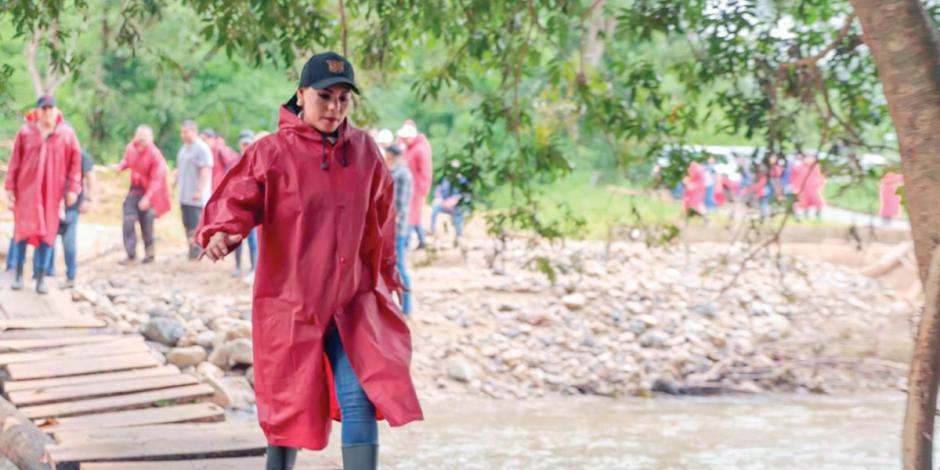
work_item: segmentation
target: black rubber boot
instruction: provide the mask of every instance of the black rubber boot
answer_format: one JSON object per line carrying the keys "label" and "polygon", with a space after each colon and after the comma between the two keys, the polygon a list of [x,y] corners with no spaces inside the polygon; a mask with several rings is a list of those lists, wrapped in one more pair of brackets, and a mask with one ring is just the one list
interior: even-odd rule
{"label": "black rubber boot", "polygon": [[155,250],[154,246],[146,246],[145,249],[145,257],[142,262],[144,264],[152,264],[155,260]]}
{"label": "black rubber boot", "polygon": [[16,268],[15,269],[14,281],[10,287],[14,290],[20,290],[24,288],[23,272],[24,268],[21,266]]}
{"label": "black rubber boot", "polygon": [[268,445],[266,455],[266,470],[292,470],[297,456],[297,449],[279,446]]}
{"label": "black rubber boot", "polygon": [[39,273],[36,277],[36,292],[43,295],[48,293],[48,288],[45,282],[45,273]]}
{"label": "black rubber boot", "polygon": [[360,444],[356,445],[342,446],[343,470],[376,470],[378,467],[378,445],[370,444]]}

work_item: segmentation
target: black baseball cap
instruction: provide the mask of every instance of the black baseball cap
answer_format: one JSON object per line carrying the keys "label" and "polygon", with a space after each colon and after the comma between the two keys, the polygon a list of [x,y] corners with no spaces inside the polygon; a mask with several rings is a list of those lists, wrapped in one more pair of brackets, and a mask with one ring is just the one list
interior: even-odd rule
{"label": "black baseball cap", "polygon": [[311,87],[315,89],[324,89],[339,84],[345,84],[358,94],[359,90],[355,82],[355,76],[352,64],[343,56],[335,52],[325,52],[311,57],[304,66],[300,77],[299,87]]}
{"label": "black baseball cap", "polygon": [[[350,62],[343,56],[335,52],[327,52],[313,55],[304,66],[300,77],[299,88],[311,87],[315,89],[325,89],[338,84],[347,84],[356,94],[360,93],[355,81],[354,69]],[[285,105],[296,112],[300,110],[297,104],[296,92]]]}
{"label": "black baseball cap", "polygon": [[42,95],[37,101],[36,108],[48,107],[55,107],[57,103],[55,98],[50,95]]}

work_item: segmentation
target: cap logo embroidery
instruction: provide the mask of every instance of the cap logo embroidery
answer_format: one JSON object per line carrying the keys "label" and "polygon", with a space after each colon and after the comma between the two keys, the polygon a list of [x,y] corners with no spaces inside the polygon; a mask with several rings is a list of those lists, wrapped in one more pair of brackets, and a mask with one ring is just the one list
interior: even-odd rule
{"label": "cap logo embroidery", "polygon": [[343,61],[335,60],[327,60],[328,69],[330,73],[337,74],[344,73],[345,65]]}

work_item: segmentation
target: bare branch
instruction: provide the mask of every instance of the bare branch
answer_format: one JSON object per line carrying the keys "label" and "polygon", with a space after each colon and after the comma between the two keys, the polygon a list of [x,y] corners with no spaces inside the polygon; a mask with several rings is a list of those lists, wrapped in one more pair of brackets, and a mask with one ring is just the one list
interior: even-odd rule
{"label": "bare branch", "polygon": [[44,89],[42,79],[36,66],[36,55],[39,43],[41,39],[42,31],[37,29],[30,40],[26,45],[24,49],[24,53],[26,61],[27,70],[33,84],[35,93],[37,98],[44,94]]}
{"label": "bare branch", "polygon": [[843,26],[834,40],[816,54],[795,61],[783,63],[777,67],[781,70],[791,68],[796,68],[810,65],[814,65],[824,58],[830,52],[836,48],[848,35],[855,20],[855,13],[848,15]]}
{"label": "bare branch", "polygon": [[339,11],[340,15],[341,25],[341,36],[343,55],[348,58],[348,30],[346,13],[345,8],[345,4],[344,0],[338,0]]}

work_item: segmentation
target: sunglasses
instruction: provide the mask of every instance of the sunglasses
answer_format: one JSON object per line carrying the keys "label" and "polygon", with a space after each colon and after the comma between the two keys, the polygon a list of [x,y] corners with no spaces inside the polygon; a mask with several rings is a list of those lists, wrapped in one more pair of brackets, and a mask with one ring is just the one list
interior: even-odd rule
{"label": "sunglasses", "polygon": [[54,106],[43,106],[39,108],[42,110],[50,110],[54,108]]}

